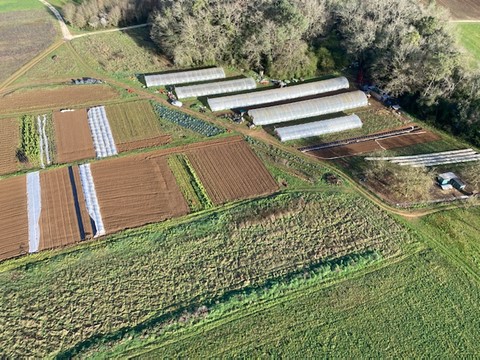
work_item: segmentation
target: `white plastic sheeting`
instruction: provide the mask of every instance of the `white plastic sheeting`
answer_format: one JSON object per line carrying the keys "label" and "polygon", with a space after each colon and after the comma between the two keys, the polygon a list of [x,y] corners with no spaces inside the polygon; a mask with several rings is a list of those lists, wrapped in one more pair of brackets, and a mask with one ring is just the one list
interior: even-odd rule
{"label": "white plastic sheeting", "polygon": [[118,154],[113,136],[111,130],[104,106],[97,106],[99,107],[90,108],[88,111],[88,121],[92,136],[97,158],[101,158],[111,156]]}
{"label": "white plastic sheeting", "polygon": [[146,85],[147,87],[180,84],[185,83],[189,83],[219,79],[227,77],[226,76],[223,68],[207,68],[209,69],[192,70],[180,72],[166,73],[162,74],[146,75],[144,76]]}
{"label": "white plastic sheeting", "polygon": [[90,164],[84,164],[79,166],[79,170],[81,182],[87,210],[91,219],[95,222],[96,232],[94,238],[105,234],[105,230],[98,200],[93,177],[91,171]]}
{"label": "white plastic sheeting", "polygon": [[37,128],[39,136],[40,160],[40,164],[42,168],[45,168],[45,165],[44,158],[48,166],[51,164],[51,160],[49,150],[49,145],[48,138],[46,133],[46,129],[47,115],[37,116]]}
{"label": "white plastic sheeting", "polygon": [[33,172],[27,174],[26,180],[27,188],[27,205],[28,223],[29,245],[29,252],[32,253],[37,252],[39,248],[40,237],[40,233],[39,222],[41,210],[41,193],[40,176],[39,172]]}
{"label": "white plastic sheeting", "polygon": [[197,97],[209,95],[219,94],[240,91],[245,90],[256,89],[256,81],[252,78],[243,78],[241,79],[237,79],[226,81],[214,82],[202,84],[188,86],[176,87],[175,90],[178,98],[183,99],[181,98]]}
{"label": "white plastic sheeting", "polygon": [[360,91],[355,91],[337,95],[321,98],[297,102],[281,105],[249,110],[248,114],[252,117],[254,125],[265,125],[289,121],[299,119],[334,113],[366,106],[368,105],[368,100],[364,92]]}
{"label": "white plastic sheeting", "polygon": [[467,162],[480,161],[480,154],[472,149],[462,149],[464,150],[459,150],[425,154],[409,156],[389,157],[368,157],[364,159],[371,161],[376,160],[383,160],[398,164],[398,165],[403,166],[421,167],[434,166],[448,164],[463,163]]}
{"label": "white plastic sheeting", "polygon": [[309,96],[345,89],[349,89],[349,81],[344,77],[337,77],[337,78],[307,83],[280,88],[261,91],[244,94],[233,95],[208,99],[208,103],[212,111],[217,111],[229,109],[245,107],[263,104]]}
{"label": "white plastic sheeting", "polygon": [[362,120],[356,115],[351,115],[347,116],[341,117],[326,120],[297,125],[282,127],[276,129],[277,134],[282,142],[292,140],[311,137],[353,129],[362,127]]}

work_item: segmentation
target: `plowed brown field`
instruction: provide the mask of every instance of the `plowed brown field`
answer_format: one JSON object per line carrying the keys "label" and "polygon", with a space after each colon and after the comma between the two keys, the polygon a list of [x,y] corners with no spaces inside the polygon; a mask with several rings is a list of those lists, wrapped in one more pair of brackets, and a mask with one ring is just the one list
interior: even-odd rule
{"label": "plowed brown field", "polygon": [[480,2],[477,0],[437,0],[438,4],[443,6],[450,10],[452,17],[456,20],[480,20]]}
{"label": "plowed brown field", "polygon": [[323,159],[332,159],[363,154],[381,150],[385,150],[411,146],[417,144],[439,140],[439,136],[429,131],[422,130],[417,132],[384,139],[367,141],[359,143],[307,152],[307,154]]}
{"label": "plowed brown field", "polygon": [[248,146],[241,138],[236,140],[213,147],[207,147],[187,152],[187,156],[192,164],[212,201],[216,204],[224,203],[229,201],[252,197],[261,195],[271,193],[278,189],[278,185],[263,164]]}
{"label": "plowed brown field", "polygon": [[105,85],[70,85],[70,86],[48,89],[34,89],[17,91],[0,96],[0,113],[16,113],[22,111],[41,109],[61,108],[78,105],[91,104],[96,104],[103,101],[120,97],[112,87]]}
{"label": "plowed brown field", "polygon": [[82,109],[71,112],[54,112],[53,116],[57,153],[57,157],[56,158],[58,163],[68,163],[74,161],[91,158],[95,158],[95,152],[92,137],[87,118],[87,112],[85,109]]}
{"label": "plowed brown field", "polygon": [[113,232],[164,220],[170,218],[187,214],[189,210],[173,175],[167,164],[166,157],[156,157],[148,158],[148,154],[135,156],[103,161],[92,164],[91,168],[104,225],[107,232]]}
{"label": "plowed brown field", "polygon": [[132,150],[145,148],[163,145],[168,144],[171,140],[171,135],[162,135],[147,139],[117,144],[117,150],[120,152],[130,151]]}
{"label": "plowed brown field", "polygon": [[19,145],[20,139],[20,134],[19,123],[17,119],[0,119],[0,175],[6,174],[14,172],[18,170],[18,161],[16,155],[16,151]]}
{"label": "plowed brown field", "polygon": [[25,176],[13,177],[15,178],[5,179],[0,181],[0,202],[1,206],[0,217],[0,260],[14,257],[28,253],[29,248],[28,241],[28,218],[27,205],[26,182]]}
{"label": "plowed brown field", "polygon": [[86,208],[77,167],[73,168],[62,168],[40,173],[42,208],[39,222],[40,226],[40,243],[39,250],[49,249],[72,244],[84,239],[92,234],[92,230],[89,217]]}

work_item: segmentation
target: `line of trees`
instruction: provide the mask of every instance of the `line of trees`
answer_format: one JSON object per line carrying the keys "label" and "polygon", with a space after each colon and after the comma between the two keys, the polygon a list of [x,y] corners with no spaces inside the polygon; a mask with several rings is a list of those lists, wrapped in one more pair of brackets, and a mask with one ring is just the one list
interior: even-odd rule
{"label": "line of trees", "polygon": [[219,63],[264,72],[273,77],[285,78],[311,76],[319,70],[325,73],[340,70],[353,63],[357,65],[364,78],[378,85],[393,95],[401,97],[406,107],[420,116],[480,146],[480,76],[462,67],[462,59],[448,21],[449,16],[432,2],[412,0],[174,0],[85,0],[79,5],[68,4],[64,9],[65,19],[78,27],[114,26],[142,21],[148,18],[152,22],[151,37],[158,47],[176,66],[185,67],[210,65]]}

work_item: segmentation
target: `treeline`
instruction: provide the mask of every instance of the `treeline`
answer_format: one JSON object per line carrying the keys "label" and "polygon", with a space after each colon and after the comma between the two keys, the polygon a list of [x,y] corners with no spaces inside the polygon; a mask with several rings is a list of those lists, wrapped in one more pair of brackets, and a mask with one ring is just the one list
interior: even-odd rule
{"label": "treeline", "polygon": [[151,38],[165,55],[178,67],[185,67],[224,64],[262,72],[273,77],[284,78],[311,76],[318,71],[329,73],[335,70],[341,71],[348,66],[358,73],[359,82],[373,82],[394,96],[401,97],[404,106],[419,116],[475,143],[480,146],[480,77],[465,68],[446,14],[432,2],[412,0],[174,0],[84,0],[81,5],[69,5],[63,9],[66,19],[78,27],[115,26],[149,19],[152,23]]}

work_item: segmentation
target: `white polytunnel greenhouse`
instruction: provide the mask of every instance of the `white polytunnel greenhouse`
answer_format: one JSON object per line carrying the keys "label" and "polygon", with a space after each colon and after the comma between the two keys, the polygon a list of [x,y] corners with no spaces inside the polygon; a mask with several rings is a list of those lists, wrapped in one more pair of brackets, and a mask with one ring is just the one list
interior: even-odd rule
{"label": "white polytunnel greenhouse", "polygon": [[184,83],[189,83],[219,79],[227,77],[226,76],[223,68],[208,68],[206,69],[192,70],[159,74],[146,75],[144,76],[146,85],[147,87],[156,86],[170,85]]}
{"label": "white polytunnel greenhouse", "polygon": [[334,91],[345,89],[349,89],[349,81],[344,77],[338,77],[332,79],[312,82],[295,85],[282,88],[271,89],[243,94],[232,95],[208,99],[208,103],[212,111],[217,111],[251,106],[304,97]]}
{"label": "white polytunnel greenhouse", "polygon": [[361,120],[358,116],[353,114],[353,115],[346,116],[319,121],[303,124],[276,128],[275,130],[277,134],[282,142],[299,139],[323,135],[352,129],[361,128],[363,124]]}
{"label": "white polytunnel greenhouse", "polygon": [[339,112],[346,110],[367,106],[368,100],[364,92],[360,91],[354,91],[336,95],[280,105],[249,110],[248,113],[252,118],[255,125],[266,125],[322,115]]}
{"label": "white polytunnel greenhouse", "polygon": [[178,98],[182,99],[184,98],[197,97],[209,95],[240,91],[245,90],[256,89],[256,81],[252,78],[243,78],[241,79],[237,79],[225,81],[213,82],[202,84],[193,85],[187,86],[175,87],[175,91]]}

